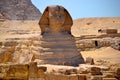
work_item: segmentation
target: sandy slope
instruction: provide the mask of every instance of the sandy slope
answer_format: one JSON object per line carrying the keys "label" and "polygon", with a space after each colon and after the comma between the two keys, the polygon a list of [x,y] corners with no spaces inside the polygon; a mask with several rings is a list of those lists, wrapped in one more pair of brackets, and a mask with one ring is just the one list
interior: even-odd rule
{"label": "sandy slope", "polygon": [[85,57],[90,57],[94,58],[95,62],[95,63],[99,63],[98,62],[102,64],[120,64],[120,51],[114,49],[110,47],[102,47],[104,48],[97,49],[93,51],[82,51],[81,53],[83,56],[85,60],[87,58]]}
{"label": "sandy slope", "polygon": [[[100,33],[98,33],[98,29],[118,29],[118,32],[120,32],[120,18],[82,18],[84,19],[80,19],[74,20],[74,22],[72,28],[71,27],[72,31],[71,29],[73,35],[77,37],[81,36],[82,35],[100,35]],[[11,30],[18,30],[18,31],[22,30],[26,31],[24,30],[29,30],[25,32],[29,33],[27,35],[27,36],[31,34],[40,34],[40,29],[38,23],[39,21],[38,20],[34,21],[36,20],[32,21],[33,20],[19,21],[14,20],[8,21],[9,20],[2,22],[0,22],[0,40],[5,38],[6,37],[11,37],[14,35],[12,34],[11,34]],[[20,38],[20,35],[23,35],[23,34],[19,34],[19,36]],[[9,36],[7,35],[10,34],[12,35]],[[21,36],[22,37],[24,36]]]}
{"label": "sandy slope", "polygon": [[39,35],[40,34],[40,30],[37,19],[35,22],[35,20],[33,21],[28,20],[26,21],[20,21],[14,20],[8,21],[9,20],[2,22],[0,22],[0,41],[4,41],[5,39],[12,38],[25,38],[30,37],[35,35]]}
{"label": "sandy slope", "polygon": [[74,20],[74,23],[72,27],[72,33],[76,36],[78,37],[82,35],[100,35],[100,33],[98,33],[98,30],[101,29],[118,29],[118,32],[120,32],[120,18],[81,18],[83,19],[78,19]]}

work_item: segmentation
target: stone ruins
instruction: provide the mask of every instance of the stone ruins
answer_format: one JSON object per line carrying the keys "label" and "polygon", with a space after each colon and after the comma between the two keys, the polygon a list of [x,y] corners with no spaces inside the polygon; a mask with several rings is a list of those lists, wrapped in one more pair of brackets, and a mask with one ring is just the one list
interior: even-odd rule
{"label": "stone ruins", "polygon": [[[113,26],[111,22],[115,23],[114,27],[118,30],[118,33],[114,32],[112,29],[112,33],[116,33],[111,35],[111,30],[109,35],[107,34],[103,34],[98,36],[96,35],[91,35],[91,34],[78,37],[73,37],[71,33],[71,27],[73,23],[72,19],[70,15],[66,9],[61,6],[48,6],[45,10],[38,25],[38,21],[23,21],[25,22],[8,20],[7,19],[23,20],[27,19],[28,20],[38,20],[38,19],[41,14],[37,13],[38,10],[34,11],[35,9],[30,4],[31,8],[25,7],[28,4],[26,3],[31,4],[31,0],[0,0],[1,1],[0,6],[1,10],[0,11],[0,34],[1,32],[0,39],[0,80],[120,80],[120,64],[110,64],[110,63],[103,60],[99,60],[99,63],[96,64],[97,60],[94,59],[96,58],[90,57],[86,57],[85,64],[81,64],[85,62],[84,61],[81,55],[77,49],[81,51],[94,50],[96,48],[100,48],[100,49],[105,47],[110,46],[117,50],[120,50],[120,38],[119,27],[120,23],[119,22],[120,18],[115,20],[111,18],[112,19],[103,20],[105,19],[100,19],[101,23],[105,23],[102,25],[106,25],[105,21],[106,22]],[[80,26],[81,27],[75,30],[75,31],[79,30],[77,31],[83,30],[82,34],[84,31],[83,27],[90,26],[90,31],[95,29],[92,33],[96,32],[97,34],[98,29],[105,29],[103,28],[97,27],[96,29],[95,24],[99,25],[96,21],[100,22],[96,18],[94,21],[81,19],[79,22],[82,24],[76,24],[74,28],[78,26]],[[41,36],[39,28],[40,29],[41,27]],[[88,32],[89,34],[89,30],[84,32]],[[33,10],[31,13],[28,11],[30,11]],[[24,8],[26,10],[21,10]],[[27,12],[30,13],[30,14],[27,14]],[[120,57],[117,54],[118,58]],[[80,34],[81,36],[81,33],[76,33]],[[23,13],[24,11],[24,14],[20,14]],[[95,23],[94,25],[92,24]],[[106,65],[109,64],[111,65]],[[68,66],[71,65],[73,66]],[[39,27],[40,24],[40,28]]]}
{"label": "stone ruins", "polygon": [[81,54],[78,52],[76,47],[74,38],[71,33],[71,27],[73,23],[72,19],[70,15],[66,9],[61,6],[55,5],[57,6],[48,6],[45,10],[39,22],[39,23],[41,30],[42,37],[41,38],[41,46],[42,48],[38,55],[35,56],[37,56],[37,60],[40,59],[39,62],[41,63],[48,64],[52,64],[69,65],[76,66],[82,63],[84,63],[84,61]]}

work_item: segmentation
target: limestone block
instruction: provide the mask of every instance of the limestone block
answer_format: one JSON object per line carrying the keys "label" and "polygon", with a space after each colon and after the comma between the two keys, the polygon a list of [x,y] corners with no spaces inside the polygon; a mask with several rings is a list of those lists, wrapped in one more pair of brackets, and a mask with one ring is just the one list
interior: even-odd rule
{"label": "limestone block", "polygon": [[43,70],[39,69],[38,68],[37,77],[38,78],[45,78],[45,72]]}
{"label": "limestone block", "polygon": [[66,69],[64,74],[66,75],[70,75],[70,70],[68,69]]}
{"label": "limestone block", "polygon": [[25,65],[15,64],[17,65],[11,65],[9,71],[7,72],[7,76],[5,76],[9,79],[27,79],[28,77],[28,65],[27,64]]}
{"label": "limestone block", "polygon": [[76,40],[77,45],[77,49],[78,48],[82,50],[85,50],[87,48],[95,48],[95,44],[93,40],[88,40],[90,39],[86,40]]}
{"label": "limestone block", "polygon": [[56,76],[53,74],[46,74],[45,80],[56,80]]}
{"label": "limestone block", "polygon": [[92,65],[94,64],[94,59],[90,57],[87,57],[86,59],[86,63]]}
{"label": "limestone block", "polygon": [[115,40],[114,44],[111,45],[111,47],[115,49],[120,51],[120,40]]}
{"label": "limestone block", "polygon": [[102,76],[90,76],[90,80],[103,80]]}
{"label": "limestone block", "polygon": [[85,64],[80,64],[79,67],[78,72],[81,73],[83,72],[83,74],[91,73],[91,71],[94,75],[96,73],[97,74],[101,74],[101,71],[105,71],[109,69],[108,67],[104,66],[91,65]]}
{"label": "limestone block", "polygon": [[39,66],[38,69],[43,70],[45,73],[47,71],[47,67],[43,66]]}
{"label": "limestone block", "polygon": [[107,29],[105,30],[107,34],[116,34],[117,33],[117,29]]}
{"label": "limestone block", "polygon": [[13,53],[15,52],[15,47],[14,47],[7,48],[7,51]]}
{"label": "limestone block", "polygon": [[59,69],[58,68],[57,73],[60,73],[66,75],[70,75],[70,69],[66,69],[62,68],[64,69]]}
{"label": "limestone block", "polygon": [[103,78],[103,80],[118,80],[120,79],[112,78]]}
{"label": "limestone block", "polygon": [[100,68],[96,67],[91,67],[90,70],[90,72],[100,72],[102,70]]}
{"label": "limestone block", "polygon": [[[73,75],[69,75],[69,80],[79,80],[79,77],[75,74],[71,74]],[[82,80],[82,79],[81,78],[81,80]]]}
{"label": "limestone block", "polygon": [[28,49],[21,49],[19,50],[14,52],[13,57],[13,62],[15,62],[21,64],[27,64],[32,61],[33,57],[33,54],[30,54],[30,50]]}
{"label": "limestone block", "polygon": [[47,73],[46,76],[45,80],[69,80],[69,76],[68,76],[61,74],[55,74]]}
{"label": "limestone block", "polygon": [[88,70],[83,68],[79,68],[78,73],[83,74],[88,74],[90,72]]}
{"label": "limestone block", "polygon": [[47,67],[43,66],[38,66],[38,72],[37,77],[39,78],[43,78],[44,80],[45,76],[45,72],[47,71]]}
{"label": "limestone block", "polygon": [[14,41],[10,41],[8,42],[4,42],[4,46],[6,47],[10,47],[17,46],[18,43]]}
{"label": "limestone block", "polygon": [[[58,69],[57,73],[65,74],[66,73],[66,69]],[[70,73],[69,72],[69,74],[70,74]]]}
{"label": "limestone block", "polygon": [[12,62],[10,61],[12,61],[12,53],[9,51],[5,50],[1,50],[0,53],[0,63]]}
{"label": "limestone block", "polygon": [[[59,68],[57,69],[57,68],[55,68],[53,70],[55,73],[60,73],[65,75],[70,75],[70,74],[77,74],[77,72],[78,72],[76,68],[70,68],[68,69],[67,67],[66,68],[62,66],[61,68]],[[63,68],[62,67],[63,67]]]}
{"label": "limestone block", "polygon": [[31,62],[29,65],[29,80],[37,80],[38,72],[37,63],[35,62]]}
{"label": "limestone block", "polygon": [[112,40],[107,41],[109,40],[102,39],[101,41],[100,39],[98,43],[99,47],[110,46],[111,45],[110,41]]}
{"label": "limestone block", "polygon": [[119,67],[115,69],[115,77],[118,79],[120,79],[120,67]]}
{"label": "limestone block", "polygon": [[7,76],[7,73],[10,67],[11,66],[5,65],[0,65],[0,79],[2,79]]}
{"label": "limestone block", "polygon": [[86,74],[77,74],[78,76],[78,80],[87,80]]}
{"label": "limestone block", "polygon": [[115,74],[110,72],[104,73],[103,71],[103,78],[115,78]]}
{"label": "limestone block", "polygon": [[89,73],[92,75],[101,75],[102,73],[101,74],[101,69],[98,67],[92,67],[87,70],[91,72]]}
{"label": "limestone block", "polygon": [[78,70],[75,68],[71,69],[68,70],[70,70],[70,74],[77,74]]}
{"label": "limestone block", "polygon": [[24,65],[16,64],[12,65],[14,64],[10,65],[6,64],[8,65],[3,64],[5,65],[0,65],[0,73],[1,71],[0,75],[1,74],[0,78],[3,79],[27,79],[28,75],[28,65]]}
{"label": "limestone block", "polygon": [[12,53],[8,52],[5,52],[4,59],[3,58],[3,63],[10,62],[12,61]]}

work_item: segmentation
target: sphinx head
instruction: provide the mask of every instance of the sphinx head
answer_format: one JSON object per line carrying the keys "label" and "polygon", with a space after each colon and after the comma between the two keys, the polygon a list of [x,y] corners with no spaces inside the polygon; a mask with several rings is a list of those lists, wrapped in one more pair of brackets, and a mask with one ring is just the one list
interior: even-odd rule
{"label": "sphinx head", "polygon": [[48,6],[45,10],[39,22],[39,23],[41,30],[41,34],[48,33],[52,33],[50,32],[55,33],[59,33],[66,32],[70,34],[71,34],[71,27],[73,23],[72,19],[70,15],[67,10],[63,7],[61,6],[56,5],[54,6]]}

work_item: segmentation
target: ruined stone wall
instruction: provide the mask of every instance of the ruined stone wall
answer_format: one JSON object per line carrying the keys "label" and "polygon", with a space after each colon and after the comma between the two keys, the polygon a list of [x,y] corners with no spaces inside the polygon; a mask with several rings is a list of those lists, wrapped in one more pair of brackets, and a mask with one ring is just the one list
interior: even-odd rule
{"label": "ruined stone wall", "polygon": [[53,72],[49,72],[47,71],[47,67],[43,66],[37,66],[37,63],[33,62],[32,62],[28,64],[4,64],[0,65],[0,80],[7,80],[5,79],[10,80],[119,80],[120,78],[119,74],[120,69],[119,67],[114,69],[115,70],[111,70],[107,67],[92,65],[88,65],[84,64],[80,65],[76,68],[77,67],[74,67],[70,69],[65,69],[65,67],[61,68],[56,71],[57,70],[53,69]]}
{"label": "ruined stone wall", "polygon": [[[100,38],[86,39],[76,39],[76,45],[79,50],[82,51],[88,50],[96,48],[105,47],[111,46],[116,49],[119,50],[119,46],[120,38],[118,37],[113,38],[111,37],[108,37],[104,38]],[[115,45],[116,45],[116,46],[115,47]]]}
{"label": "ruined stone wall", "polygon": [[17,20],[39,20],[39,19],[41,15],[40,11],[32,4],[31,0],[0,0],[0,13],[8,19]]}

